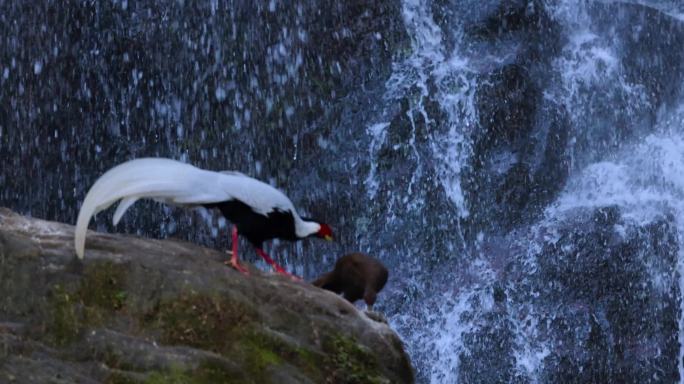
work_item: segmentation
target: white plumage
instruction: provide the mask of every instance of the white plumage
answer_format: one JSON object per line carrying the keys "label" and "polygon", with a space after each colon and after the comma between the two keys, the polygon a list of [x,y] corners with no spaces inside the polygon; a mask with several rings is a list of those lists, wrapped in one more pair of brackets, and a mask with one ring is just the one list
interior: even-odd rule
{"label": "white plumage", "polygon": [[257,213],[266,215],[275,210],[293,213],[297,235],[307,235],[320,229],[320,224],[304,221],[298,216],[292,203],[286,195],[272,186],[237,172],[226,171],[222,172],[208,171],[175,160],[159,158],[145,158],[128,161],[113,168],[100,177],[88,192],[79,212],[75,233],[75,246],[78,257],[83,259],[87,226],[93,215],[107,208],[117,201],[122,200],[114,213],[113,220],[115,226],[129,207],[142,198],[150,198],[173,205],[192,206],[234,200],[238,200],[248,205]]}

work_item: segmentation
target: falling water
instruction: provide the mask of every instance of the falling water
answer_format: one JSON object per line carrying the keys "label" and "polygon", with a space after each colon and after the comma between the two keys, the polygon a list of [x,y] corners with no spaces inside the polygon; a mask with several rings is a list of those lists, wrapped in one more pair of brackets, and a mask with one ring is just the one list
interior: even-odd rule
{"label": "falling water", "polygon": [[[544,4],[563,35],[560,51],[549,63],[556,75],[545,85],[544,98],[565,107],[570,118],[567,149],[570,173],[567,184],[536,221],[506,234],[479,232],[476,237],[464,238],[460,227],[468,225],[469,207],[462,187],[463,171],[470,166],[473,153],[473,129],[478,126],[477,90],[485,80],[482,74],[490,66],[469,41],[462,22],[452,20],[448,27],[457,41],[450,44],[432,15],[435,10],[447,11],[428,2],[403,1],[403,17],[412,42],[412,55],[396,63],[387,87],[389,98],[412,97],[408,115],[422,115],[428,121],[436,111],[428,104],[433,99],[440,107],[435,119],[447,121],[445,130],[434,129],[432,133],[432,160],[422,162],[435,165],[434,170],[451,205],[457,235],[451,248],[466,255],[460,262],[443,262],[442,269],[451,273],[432,272],[432,285],[422,286],[423,294],[414,304],[420,309],[393,317],[393,323],[408,341],[410,352],[417,362],[420,379],[430,383],[485,381],[493,379],[536,382],[549,380],[544,366],[557,344],[550,332],[548,322],[558,318],[549,309],[536,307],[534,298],[544,292],[526,292],[530,282],[512,283],[502,268],[502,258],[509,257],[509,265],[530,280],[537,279],[538,257],[544,257],[544,249],[558,240],[564,230],[560,224],[569,213],[618,206],[624,221],[620,228],[640,228],[669,212],[680,218],[682,156],[684,151],[680,136],[683,125],[680,115],[671,108],[660,109],[656,119],[653,113],[655,106],[662,102],[647,83],[636,82],[625,61],[622,31],[605,27],[600,21],[607,11],[593,4],[560,1]],[[490,342],[509,342],[511,346],[495,351],[503,354],[497,358],[512,363],[486,367],[505,371],[478,377],[478,364],[468,361],[484,357],[477,354],[492,350],[476,345],[487,342],[487,337],[494,337]],[[654,283],[666,291],[674,273],[681,275],[682,253],[680,249],[676,270],[651,271]],[[369,130],[377,141],[386,138],[387,125]],[[497,303],[496,294],[509,295],[508,304]],[[498,326],[510,336],[491,336]],[[680,351],[677,365],[682,378],[682,355]],[[681,346],[683,323],[679,315],[679,338]],[[677,16],[675,7],[669,7],[666,14]],[[680,220],[676,221],[679,237],[683,234]],[[497,60],[508,61],[506,51]],[[503,316],[503,320],[490,320],[496,316]]]}

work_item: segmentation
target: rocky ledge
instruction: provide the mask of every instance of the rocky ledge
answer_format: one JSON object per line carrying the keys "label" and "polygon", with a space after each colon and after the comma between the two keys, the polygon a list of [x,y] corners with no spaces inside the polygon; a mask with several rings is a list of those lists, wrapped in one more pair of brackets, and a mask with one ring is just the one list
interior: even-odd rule
{"label": "rocky ledge", "polygon": [[220,252],[173,240],[151,240],[122,235],[88,233],[85,261],[80,263],[74,257],[73,226],[24,217],[5,209],[0,210],[0,382],[19,383],[392,383],[413,383],[412,368],[398,336],[385,324],[374,321],[335,294],[251,268],[251,276],[246,277],[221,264],[226,256]]}

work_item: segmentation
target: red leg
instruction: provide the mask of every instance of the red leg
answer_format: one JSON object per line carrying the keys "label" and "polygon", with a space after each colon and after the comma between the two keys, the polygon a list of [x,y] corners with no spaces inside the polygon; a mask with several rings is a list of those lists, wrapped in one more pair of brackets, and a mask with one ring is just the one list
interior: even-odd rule
{"label": "red leg", "polygon": [[258,255],[262,257],[266,262],[267,263],[275,269],[276,273],[287,276],[293,279],[294,280],[302,280],[301,278],[288,272],[283,268],[279,265],[261,249],[259,248],[255,248]]}
{"label": "red leg", "polygon": [[248,269],[239,264],[238,257],[238,231],[236,226],[233,226],[232,231],[232,255],[230,261],[224,263],[233,267],[233,268],[246,275],[250,275]]}

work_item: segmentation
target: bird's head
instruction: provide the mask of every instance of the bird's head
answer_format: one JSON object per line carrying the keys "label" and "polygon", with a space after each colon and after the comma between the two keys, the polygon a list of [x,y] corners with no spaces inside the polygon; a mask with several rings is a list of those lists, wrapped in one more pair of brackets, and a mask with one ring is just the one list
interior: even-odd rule
{"label": "bird's head", "polygon": [[330,226],[317,220],[305,217],[301,217],[302,220],[296,229],[297,233],[297,237],[301,239],[314,236],[330,241],[334,240],[333,239],[333,234]]}
{"label": "bird's head", "polygon": [[319,223],[320,227],[320,229],[315,234],[316,237],[322,238],[328,241],[332,241],[333,239],[333,235],[332,230],[330,226],[324,223]]}

